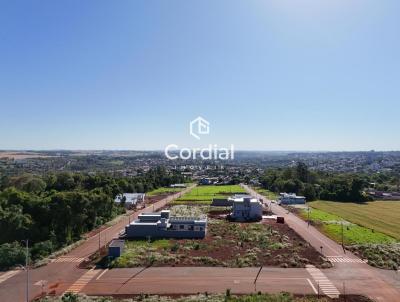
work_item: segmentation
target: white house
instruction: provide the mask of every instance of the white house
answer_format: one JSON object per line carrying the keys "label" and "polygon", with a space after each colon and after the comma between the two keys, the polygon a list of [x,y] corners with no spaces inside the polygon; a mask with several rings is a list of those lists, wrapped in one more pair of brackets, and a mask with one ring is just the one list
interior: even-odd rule
{"label": "white house", "polygon": [[233,203],[232,212],[230,216],[232,220],[233,219],[239,221],[244,221],[261,220],[262,218],[263,207],[261,203],[257,199],[252,197],[248,195],[241,195],[233,197]]}
{"label": "white house", "polygon": [[145,197],[145,193],[125,193],[117,195],[114,201],[117,203],[125,202],[125,207],[127,208],[131,208],[139,203],[143,202]]}
{"label": "white house", "polygon": [[296,194],[290,193],[292,194],[284,193],[280,193],[281,198],[280,196],[278,203],[283,205],[298,204],[305,204],[306,200],[307,199],[303,196],[297,196]]}

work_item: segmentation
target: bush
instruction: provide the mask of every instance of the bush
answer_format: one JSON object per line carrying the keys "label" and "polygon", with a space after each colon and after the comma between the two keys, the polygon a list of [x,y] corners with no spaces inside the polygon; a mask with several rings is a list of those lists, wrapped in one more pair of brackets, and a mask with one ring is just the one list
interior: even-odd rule
{"label": "bush", "polygon": [[46,241],[45,241],[34,244],[31,250],[31,253],[32,257],[34,260],[43,258],[51,254],[53,250],[54,249],[53,244],[50,240]]}
{"label": "bush", "polygon": [[24,248],[18,242],[15,242],[11,243],[7,243],[0,245],[0,268],[4,269],[9,268],[17,264],[19,264],[24,265],[25,263],[26,256],[26,252]]}

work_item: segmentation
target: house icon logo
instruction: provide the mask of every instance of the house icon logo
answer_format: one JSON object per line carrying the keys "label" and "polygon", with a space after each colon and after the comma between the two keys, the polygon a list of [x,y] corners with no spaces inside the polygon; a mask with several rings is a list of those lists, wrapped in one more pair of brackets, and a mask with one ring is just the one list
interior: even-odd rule
{"label": "house icon logo", "polygon": [[200,116],[190,122],[190,135],[194,137],[199,140],[200,140],[200,135],[204,135],[209,134],[210,130],[210,123],[206,120]]}

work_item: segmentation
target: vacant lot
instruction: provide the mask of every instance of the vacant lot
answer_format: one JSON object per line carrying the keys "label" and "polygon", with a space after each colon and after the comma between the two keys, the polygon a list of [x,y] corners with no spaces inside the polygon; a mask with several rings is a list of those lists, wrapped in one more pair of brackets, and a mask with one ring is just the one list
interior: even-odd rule
{"label": "vacant lot", "polygon": [[199,204],[210,204],[213,198],[225,198],[235,193],[245,193],[244,189],[238,185],[230,185],[218,186],[212,185],[210,186],[198,186],[175,201],[174,200],[173,204],[187,204],[185,203],[192,204],[190,203]]}
{"label": "vacant lot", "polygon": [[[220,216],[221,210],[217,213],[213,212],[208,213],[209,220],[206,238],[199,240],[189,240],[185,239],[179,240],[172,239],[152,240],[134,240],[126,242],[126,248],[123,255],[111,263],[112,267],[172,266],[213,266],[236,267],[252,267],[264,265],[286,267],[303,267],[307,264],[313,264],[320,267],[330,267],[329,263],[324,260],[319,253],[315,250],[291,229],[287,225],[277,224],[273,221],[262,223],[239,223],[229,222]],[[200,215],[205,211],[209,211],[210,207],[186,206],[174,206],[171,211],[178,214],[186,214],[188,209],[192,215]]]}
{"label": "vacant lot", "polygon": [[[342,222],[343,224],[343,237],[345,245],[358,244],[383,244],[392,243],[396,241],[394,238],[387,235],[350,222],[337,215],[332,214],[315,208],[310,208],[310,212],[309,217],[313,225],[317,227],[335,241],[341,242],[342,238]],[[308,216],[307,209],[302,209],[300,213],[303,219],[307,220]]]}
{"label": "vacant lot", "polygon": [[[395,227],[400,223],[394,216],[399,217],[398,210],[399,203],[390,201],[378,202],[372,202],[364,204],[346,203],[320,201],[308,203],[313,207],[310,210],[310,219],[314,225],[331,238],[338,242],[342,241],[342,222],[343,224],[343,237],[346,248],[352,251],[360,257],[364,259],[368,259],[368,264],[377,267],[387,269],[398,269],[400,266],[400,244],[396,243],[399,239],[400,226]],[[306,220],[308,216],[307,209],[299,210],[302,217]],[[381,217],[382,221],[378,219]],[[379,212],[381,216],[377,214]]]}
{"label": "vacant lot", "polygon": [[344,203],[325,201],[316,201],[308,203],[311,207],[339,216],[350,222],[354,223],[372,230],[386,234],[400,241],[400,201],[379,201],[364,203]]}
{"label": "vacant lot", "polygon": [[331,302],[339,302],[343,301],[352,302],[369,302],[370,300],[364,297],[351,295],[344,298],[331,299],[327,297],[322,297],[318,298],[315,296],[295,296],[289,293],[280,293],[272,294],[262,293],[247,295],[231,295],[229,290],[224,294],[214,295],[208,294],[203,294],[187,296],[177,296],[171,297],[167,296],[145,295],[146,294],[137,295],[133,298],[127,298],[123,299],[108,297],[87,297],[87,296],[68,293],[64,295],[66,297],[47,297],[39,300],[38,302],[62,302],[66,301],[87,302],[157,302]]}
{"label": "vacant lot", "polygon": [[375,244],[353,245],[348,247],[351,251],[360,257],[368,260],[368,264],[372,265],[372,266],[384,269],[398,270],[400,266],[400,244]]}
{"label": "vacant lot", "polygon": [[174,188],[166,187],[163,187],[156,189],[145,194],[150,197],[160,195],[170,194],[179,192],[185,189],[183,188]]}

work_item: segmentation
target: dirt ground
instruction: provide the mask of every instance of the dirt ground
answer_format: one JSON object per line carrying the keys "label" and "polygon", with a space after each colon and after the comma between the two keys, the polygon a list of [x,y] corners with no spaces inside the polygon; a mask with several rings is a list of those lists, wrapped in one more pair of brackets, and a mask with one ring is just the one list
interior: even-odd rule
{"label": "dirt ground", "polygon": [[113,267],[163,266],[210,266],[243,267],[269,266],[282,267],[304,267],[308,264],[312,264],[317,267],[326,268],[332,266],[326,259],[295,232],[285,224],[279,224],[271,219],[265,219],[261,222],[245,223],[230,222],[226,220],[227,209],[208,212],[209,222],[206,237],[202,239],[182,239],[156,240],[149,242],[144,240],[128,241],[124,254],[112,263]]}
{"label": "dirt ground", "polygon": [[[95,302],[106,301],[114,302],[119,301],[133,302],[135,301],[152,302],[156,301],[167,302],[178,301],[176,302],[209,301],[233,301],[237,302],[244,301],[261,301],[271,296],[267,295],[263,295],[258,298],[259,294],[251,295],[233,295],[229,298],[224,295],[196,295],[198,296],[177,294],[173,295],[158,295],[156,296],[143,294],[139,295],[113,295],[106,298],[102,297],[96,297],[76,296],[77,301]],[[307,301],[336,302],[372,302],[371,300],[363,296],[357,295],[351,295],[341,296],[338,298],[321,297],[313,296],[291,295],[289,297],[280,296],[276,295],[274,301],[306,302]],[[58,297],[47,297],[45,298],[38,298],[34,301],[41,302],[54,302],[65,301]],[[272,301],[271,297],[268,301]]]}
{"label": "dirt ground", "polygon": [[172,192],[168,193],[165,193],[149,197],[147,195],[145,198],[145,202],[146,206],[150,204],[153,204],[169,196],[176,194],[176,192]]}

